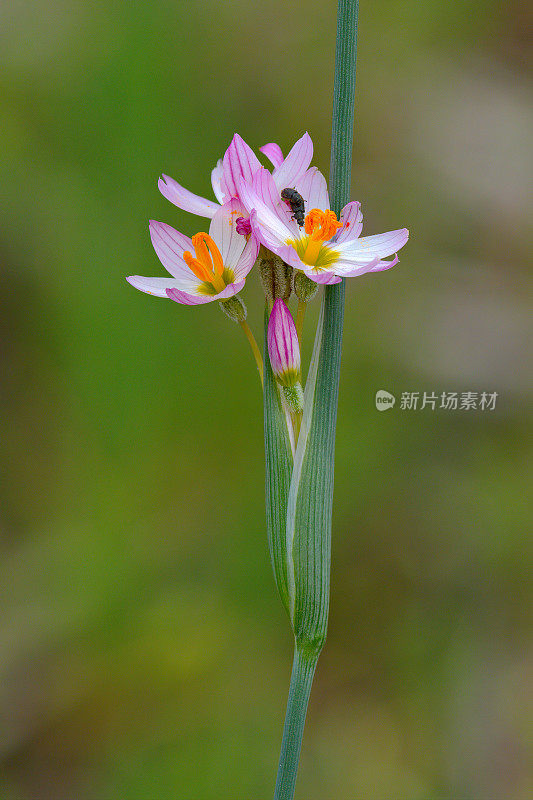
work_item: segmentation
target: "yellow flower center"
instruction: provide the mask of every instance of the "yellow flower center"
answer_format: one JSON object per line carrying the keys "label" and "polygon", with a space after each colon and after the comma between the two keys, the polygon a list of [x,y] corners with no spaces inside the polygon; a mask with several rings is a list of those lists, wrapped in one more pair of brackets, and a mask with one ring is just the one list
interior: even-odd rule
{"label": "yellow flower center", "polygon": [[217,294],[227,287],[223,277],[224,270],[224,266],[221,254],[217,246],[211,236],[203,232],[199,232],[192,237],[192,242],[195,252],[195,258],[188,250],[183,253],[184,260],[195,276],[201,281],[205,283],[211,284]]}
{"label": "yellow flower center", "polygon": [[[302,261],[310,266],[322,268],[335,259],[333,251],[325,256],[319,259],[321,249],[324,243],[328,241],[336,234],[338,229],[342,227],[342,223],[338,221],[335,212],[328,210],[313,209],[306,215],[304,231],[308,235],[297,240],[289,240],[288,243],[296,249]],[[322,265],[322,261],[327,262]]]}

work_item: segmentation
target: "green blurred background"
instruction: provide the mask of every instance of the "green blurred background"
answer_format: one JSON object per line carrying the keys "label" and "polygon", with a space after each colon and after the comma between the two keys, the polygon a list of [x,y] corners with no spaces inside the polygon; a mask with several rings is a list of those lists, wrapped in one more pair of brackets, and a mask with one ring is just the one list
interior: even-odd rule
{"label": "green blurred background", "polygon": [[[147,219],[153,216],[191,234],[205,225],[171,206],[156,190],[161,171],[210,197],[209,172],[237,130],[254,147],[277,140],[285,151],[307,129],[315,142],[315,164],[328,171],[336,5],[333,1],[189,3],[62,0],[12,0],[1,9],[1,104],[3,431],[7,468],[1,491],[0,795],[7,800],[257,800],[272,796],[291,661],[291,639],[271,575],[264,521],[261,395],[243,334],[214,307],[188,308],[143,295],[125,283],[126,274],[164,275],[149,241]],[[531,127],[527,68],[527,2],[484,0],[361,2],[353,197],[363,202],[366,234],[408,225],[412,238],[395,270],[349,281],[337,444],[330,630],[311,701],[297,793],[304,800],[523,800],[532,796],[531,552],[528,525],[526,330],[530,220],[527,166]],[[499,393],[495,412],[375,410],[374,395],[378,391],[488,391]],[[259,332],[263,301],[254,276],[245,288],[251,324]],[[316,306],[307,320],[305,347],[310,351]]]}

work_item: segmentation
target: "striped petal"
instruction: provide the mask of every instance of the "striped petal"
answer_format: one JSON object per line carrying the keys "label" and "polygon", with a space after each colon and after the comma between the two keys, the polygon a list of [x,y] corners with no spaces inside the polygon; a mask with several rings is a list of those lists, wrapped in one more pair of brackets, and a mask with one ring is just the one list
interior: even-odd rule
{"label": "striped petal", "polygon": [[204,295],[188,293],[174,288],[169,288],[167,292],[168,297],[178,303],[186,305],[197,305],[204,304],[218,300],[226,299],[238,293],[244,286],[245,281],[240,281],[228,285],[223,291],[216,295]]}
{"label": "striped petal", "polygon": [[359,237],[363,226],[363,216],[361,211],[359,202],[350,202],[342,209],[340,219],[343,224],[343,228],[339,232],[334,240],[336,244]]}
{"label": "striped petal", "polygon": [[240,196],[247,210],[250,214],[250,219],[254,232],[268,249],[274,250],[279,247],[285,245],[287,240],[299,235],[299,230],[296,224],[289,218],[285,224],[251,187],[241,181],[239,188]]}
{"label": "striped petal", "polygon": [[258,255],[260,243],[256,236],[251,236],[248,240],[237,264],[233,267],[233,271],[237,280],[243,280],[250,272],[254,265]]}
{"label": "striped petal", "polygon": [[313,143],[307,131],[293,146],[289,153],[280,166],[275,168],[272,176],[277,187],[280,192],[285,188],[296,187],[297,183],[305,173],[309,166],[313,155]]}
{"label": "striped petal", "polygon": [[158,181],[158,188],[165,198],[182,210],[204,217],[211,218],[219,207],[219,204],[194,194],[180,185],[174,179],[164,174]]}
{"label": "striped petal", "polygon": [[316,166],[306,171],[296,184],[296,190],[304,197],[306,214],[314,208],[325,210],[330,208],[326,179]]}
{"label": "striped petal", "polygon": [[154,220],[150,220],[149,229],[152,243],[160,261],[170,274],[177,278],[187,279],[192,274],[190,270],[183,259],[183,253],[185,250],[192,251],[194,249],[190,238],[185,236],[176,230],[171,226]]}
{"label": "striped petal", "polygon": [[225,200],[228,201],[232,198],[239,196],[238,191],[238,181],[242,178],[244,181],[251,182],[254,174],[262,166],[253,151],[239,135],[235,134],[230,145],[226,151],[223,158],[223,173],[221,179],[221,189],[224,193]]}
{"label": "striped petal", "polygon": [[186,286],[182,286],[181,282],[172,278],[156,278],[133,275],[126,278],[129,283],[137,289],[145,293],[158,297],[167,298],[167,290],[176,290],[186,288],[192,292],[196,289],[193,283]]}
{"label": "striped petal", "polygon": [[279,191],[274,181],[272,176],[267,169],[261,168],[254,176],[252,184],[252,188],[256,193],[265,203],[279,218],[283,224],[288,226],[296,233],[296,229],[292,221],[292,213],[288,205],[282,199]]}
{"label": "striped petal", "polygon": [[293,318],[287,307],[282,299],[276,299],[269,320],[267,334],[267,342],[270,361],[275,378],[282,383],[294,383],[295,379],[299,379],[300,367],[300,351],[298,338]]}
{"label": "striped petal", "polygon": [[274,167],[278,167],[282,164],[284,159],[282,150],[278,144],[274,143],[269,143],[259,148],[259,149],[271,162]]}
{"label": "striped petal", "polygon": [[304,272],[306,276],[315,282],[320,285],[332,285],[341,282],[342,277],[338,276],[333,272],[328,270],[317,271],[307,268]]}
{"label": "striped petal", "polygon": [[222,159],[219,159],[215,167],[211,173],[211,181],[214,193],[216,197],[220,204],[222,204],[224,199],[224,194],[222,190],[221,183],[223,172],[223,164]]}
{"label": "striped petal", "polygon": [[237,199],[233,199],[219,208],[219,209],[212,219],[209,232],[219,248],[225,266],[234,269],[245,247],[246,239],[236,231],[236,218],[247,214],[241,202]]}
{"label": "striped petal", "polygon": [[380,259],[393,255],[406,244],[409,236],[409,231],[404,228],[371,236],[354,239],[347,239],[339,244],[334,242],[334,248],[340,252],[342,258],[356,263],[362,259],[365,264],[369,256]]}

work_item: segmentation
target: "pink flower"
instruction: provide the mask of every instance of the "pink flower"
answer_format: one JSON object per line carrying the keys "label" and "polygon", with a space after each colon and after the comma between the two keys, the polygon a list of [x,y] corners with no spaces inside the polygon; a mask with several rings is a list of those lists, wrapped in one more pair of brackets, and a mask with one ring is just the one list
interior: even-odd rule
{"label": "pink flower", "polygon": [[209,233],[201,232],[190,238],[180,233],[169,225],[150,220],[150,232],[153,245],[160,260],[172,278],[152,278],[133,276],[127,278],[128,282],[141,291],[160,297],[168,297],[181,304],[196,305],[229,298],[241,290],[258,254],[259,245],[255,237],[245,238],[236,232],[236,219],[240,213],[238,200],[232,200],[218,208],[211,221]]}
{"label": "pink flower", "polygon": [[299,342],[293,318],[287,307],[282,299],[277,299],[274,303],[268,324],[267,341],[270,361],[275,378],[281,384],[286,387],[292,387],[299,384],[301,366]]}
{"label": "pink flower", "polygon": [[[253,151],[239,135],[235,134],[223,157],[212,171],[211,180],[213,189],[217,202],[197,196],[166,175],[159,179],[158,184],[160,191],[168,200],[181,209],[203,217],[212,218],[221,205],[234,198],[239,199],[239,182],[251,183],[253,177],[262,166]],[[313,153],[313,145],[308,132],[298,140],[285,159],[279,146],[271,142],[260,149],[271,161],[274,167],[272,178],[280,193],[285,187],[294,185],[305,173],[309,166]],[[245,208],[241,206],[241,217],[248,218]]]}
{"label": "pink flower", "polygon": [[[331,210],[325,177],[316,168],[311,168],[293,185],[303,199],[306,213],[304,224],[301,228],[294,218],[291,210],[279,195],[278,188],[268,170],[262,168],[255,173],[251,185],[241,180],[239,184],[240,197],[250,216],[253,232],[265,247],[278,255],[289,265],[302,271],[316,283],[327,284],[337,283],[343,278],[389,269],[398,262],[397,251],[407,243],[409,233],[405,228],[381,234],[360,238],[362,227],[362,215],[359,202],[350,202],[341,210],[340,222]],[[383,260],[390,256],[395,256],[391,261]]]}

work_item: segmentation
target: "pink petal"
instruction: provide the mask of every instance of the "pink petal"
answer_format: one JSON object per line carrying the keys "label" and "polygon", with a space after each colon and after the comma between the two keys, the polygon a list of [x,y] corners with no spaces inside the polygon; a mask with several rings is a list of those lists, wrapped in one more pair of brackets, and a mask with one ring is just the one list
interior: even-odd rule
{"label": "pink petal", "polygon": [[220,204],[222,204],[224,200],[224,194],[221,187],[221,183],[223,172],[223,163],[220,158],[216,165],[213,169],[211,173],[211,181],[214,193],[216,197]]}
{"label": "pink petal", "polygon": [[342,277],[335,275],[335,273],[331,271],[326,270],[318,271],[314,271],[311,269],[304,270],[305,275],[315,282],[320,285],[330,285],[335,284],[341,282]]}
{"label": "pink petal", "polygon": [[299,235],[299,228],[292,220],[292,213],[289,206],[283,201],[271,174],[265,168],[261,168],[254,176],[252,184],[252,188],[256,193],[265,203],[279,218],[283,224],[293,230],[295,236]]}
{"label": "pink petal", "polygon": [[281,192],[283,188],[295,187],[297,183],[305,173],[309,166],[313,155],[313,143],[307,131],[294,145],[281,165],[275,169],[272,176],[279,191]]}
{"label": "pink petal", "polygon": [[239,135],[235,134],[230,145],[226,151],[223,158],[223,173],[221,181],[221,188],[224,193],[226,201],[238,196],[238,181],[241,177],[245,182],[251,182],[254,174],[262,166],[253,151]]}
{"label": "pink petal", "polygon": [[335,238],[335,244],[354,239],[359,237],[363,226],[362,222],[363,218],[359,202],[350,202],[342,209],[340,219],[343,224],[343,228],[339,232]]}
{"label": "pink petal", "polygon": [[151,219],[149,226],[152,243],[160,261],[170,274],[177,278],[189,278],[192,274],[183,259],[183,252],[186,250],[193,252],[194,249],[190,238],[185,236],[176,230],[171,226]]}
{"label": "pink petal", "polygon": [[279,145],[275,143],[269,143],[259,148],[259,149],[271,162],[274,167],[278,167],[282,164],[284,159],[282,151]]}
{"label": "pink petal", "polygon": [[216,295],[208,295],[192,294],[171,288],[167,292],[167,296],[176,302],[186,305],[197,305],[204,304],[218,300],[226,299],[238,293],[244,286],[244,281],[229,284],[223,291]]}
{"label": "pink petal", "polygon": [[278,378],[282,378],[287,372],[300,372],[300,352],[298,338],[293,318],[283,300],[277,299],[274,303],[268,325],[267,338],[268,350],[273,373]]}
{"label": "pink petal", "polygon": [[315,166],[306,172],[296,184],[297,191],[301,194],[305,201],[305,209],[307,213],[314,208],[325,210],[329,209],[329,198],[326,179]]}
{"label": "pink petal", "polygon": [[163,196],[178,207],[188,212],[204,217],[211,218],[219,206],[217,203],[198,196],[183,187],[167,175],[163,175],[158,182],[158,187]]}
{"label": "pink petal", "polygon": [[176,289],[178,284],[177,280],[170,278],[153,278],[134,275],[126,278],[127,281],[135,288],[145,293],[158,297],[167,298],[167,289]]}
{"label": "pink petal", "polygon": [[216,243],[221,253],[224,265],[234,270],[244,249],[246,243],[246,239],[236,231],[236,219],[246,213],[245,209],[239,200],[234,198],[220,207],[211,222],[210,229],[210,234]]}
{"label": "pink petal", "polygon": [[374,266],[372,267],[371,272],[376,272],[388,270],[394,266],[399,263],[399,259],[397,255],[390,261],[381,260]]}
{"label": "pink petal", "polygon": [[233,269],[236,280],[243,280],[250,272],[254,265],[258,255],[260,243],[256,236],[251,236],[247,242],[238,262]]}
{"label": "pink petal", "polygon": [[337,248],[337,243],[334,243],[335,249],[339,249],[342,255],[343,259],[352,260],[356,263],[362,258],[365,264],[368,260],[369,256],[380,258],[384,258],[393,255],[406,244],[410,232],[406,229],[399,229],[380,234],[351,240],[347,239]]}
{"label": "pink petal", "polygon": [[340,282],[341,278],[336,276],[332,270],[323,270],[319,271],[314,269],[302,261],[293,247],[289,246],[278,248],[277,254],[288,264],[294,268],[303,271],[310,279],[319,284],[331,284]]}
{"label": "pink petal", "polygon": [[268,228],[266,228],[257,222],[257,215],[255,210],[253,210],[249,218],[251,224],[253,237],[262,245],[267,249],[276,252],[280,246],[280,242],[277,238],[273,237]]}
{"label": "pink petal", "polygon": [[278,247],[285,244],[288,238],[294,238],[295,234],[288,223],[285,225],[275,213],[251,187],[246,184],[241,180],[239,186],[239,190],[240,196],[247,210],[250,214],[250,218],[254,235],[258,236],[261,242],[269,249],[274,250]]}
{"label": "pink petal", "polygon": [[289,245],[285,245],[277,248],[276,252],[283,261],[294,268],[304,271],[310,267],[302,261],[293,247]]}

